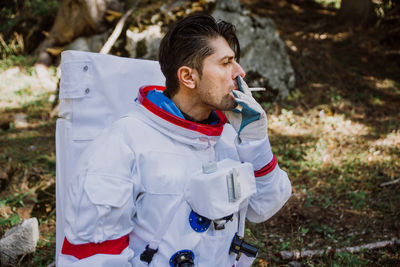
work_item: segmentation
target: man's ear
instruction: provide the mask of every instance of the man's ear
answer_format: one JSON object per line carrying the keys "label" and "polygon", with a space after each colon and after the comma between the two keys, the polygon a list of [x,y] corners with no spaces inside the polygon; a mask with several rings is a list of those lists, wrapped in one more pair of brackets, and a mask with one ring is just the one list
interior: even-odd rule
{"label": "man's ear", "polygon": [[181,83],[185,86],[192,89],[196,88],[197,82],[197,76],[198,78],[197,72],[196,70],[186,66],[183,66],[178,69],[177,74],[180,83]]}

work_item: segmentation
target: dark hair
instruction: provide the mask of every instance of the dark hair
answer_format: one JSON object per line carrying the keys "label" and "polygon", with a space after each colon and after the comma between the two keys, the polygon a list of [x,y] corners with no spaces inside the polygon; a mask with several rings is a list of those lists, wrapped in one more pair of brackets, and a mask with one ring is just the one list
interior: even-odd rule
{"label": "dark hair", "polygon": [[240,57],[240,47],[239,42],[235,33],[235,27],[230,23],[223,21],[216,21],[212,16],[205,14],[197,13],[189,16],[177,22],[167,33],[162,40],[159,49],[159,61],[161,70],[166,78],[166,92],[172,97],[177,91],[179,87],[179,81],[177,75],[177,70],[182,66],[187,66],[196,69],[201,77],[204,59],[215,52],[209,44],[209,40],[219,37],[224,37],[235,53],[237,62]]}

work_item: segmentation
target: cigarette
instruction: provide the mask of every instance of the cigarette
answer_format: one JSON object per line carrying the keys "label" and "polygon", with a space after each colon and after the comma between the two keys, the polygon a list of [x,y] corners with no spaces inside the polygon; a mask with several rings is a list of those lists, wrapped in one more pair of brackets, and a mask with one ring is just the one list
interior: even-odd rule
{"label": "cigarette", "polygon": [[264,91],[267,89],[265,88],[259,87],[255,87],[253,88],[249,88],[250,91]]}

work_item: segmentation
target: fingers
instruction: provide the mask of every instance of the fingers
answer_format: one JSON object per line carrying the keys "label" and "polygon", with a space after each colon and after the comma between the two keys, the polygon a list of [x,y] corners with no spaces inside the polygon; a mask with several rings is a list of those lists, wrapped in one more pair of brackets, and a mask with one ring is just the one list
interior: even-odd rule
{"label": "fingers", "polygon": [[237,81],[238,87],[240,91],[244,93],[243,84],[244,81],[243,80],[241,76],[237,76],[236,80],[237,78]]}
{"label": "fingers", "polygon": [[252,96],[248,96],[248,95],[240,91],[236,90],[231,92],[233,93],[233,94],[235,98],[235,101],[238,103],[243,103],[255,101]]}
{"label": "fingers", "polygon": [[235,100],[240,99],[242,99],[246,97],[246,94],[244,92],[237,90],[236,90],[232,91],[232,92],[235,97]]}
{"label": "fingers", "polygon": [[241,92],[249,96],[252,96],[251,92],[248,86],[241,76],[237,76],[237,81],[239,89]]}

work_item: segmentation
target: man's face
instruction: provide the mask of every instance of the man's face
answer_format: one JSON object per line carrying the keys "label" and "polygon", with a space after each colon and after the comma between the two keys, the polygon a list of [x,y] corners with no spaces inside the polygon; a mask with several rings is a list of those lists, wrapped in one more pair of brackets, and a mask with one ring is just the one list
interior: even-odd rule
{"label": "man's face", "polygon": [[232,91],[238,88],[236,78],[238,75],[244,77],[245,73],[239,64],[235,60],[235,55],[226,40],[222,37],[217,37],[217,38],[209,40],[209,45],[213,48],[214,53],[204,59],[203,64],[202,76],[198,79],[196,87],[199,100],[204,106],[214,110],[231,110],[235,108],[237,104],[234,99]]}

